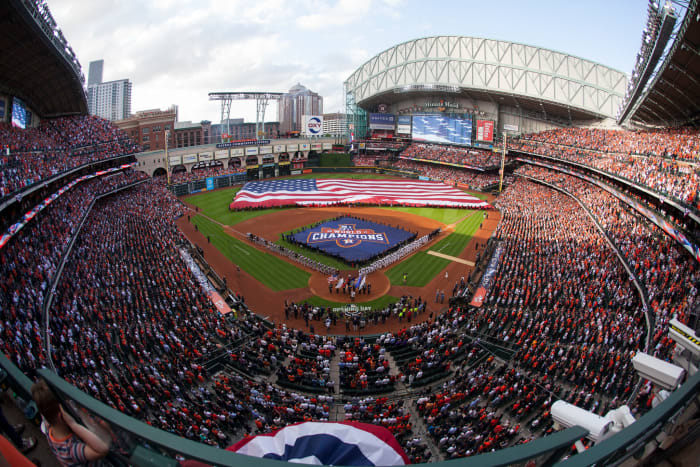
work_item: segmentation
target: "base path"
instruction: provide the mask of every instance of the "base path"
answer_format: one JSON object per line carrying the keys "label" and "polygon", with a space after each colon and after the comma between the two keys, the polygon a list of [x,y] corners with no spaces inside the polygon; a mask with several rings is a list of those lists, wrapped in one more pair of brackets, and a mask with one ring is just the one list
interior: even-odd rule
{"label": "base path", "polygon": [[467,265],[467,266],[474,267],[475,263],[472,261],[466,260],[456,257],[437,252],[432,250],[427,250],[427,254],[431,255],[452,261]]}
{"label": "base path", "polygon": [[[285,323],[291,327],[302,329],[306,327],[303,319],[285,318],[284,302],[300,302],[315,295],[334,302],[351,303],[350,296],[329,291],[327,276],[313,270],[305,269],[312,274],[307,288],[274,292],[242,270],[238,271],[236,265],[229,260],[198,231],[187,217],[196,215],[194,207],[189,206],[193,209],[175,223],[186,237],[204,251],[204,258],[220,277],[226,278],[229,289],[244,296],[246,303],[253,312],[278,324]],[[249,242],[245,233],[251,233],[271,241],[276,241],[281,233],[333,217],[341,215],[347,215],[368,219],[378,223],[400,226],[421,236],[441,227],[444,231],[422,250],[424,250],[451,233],[453,228],[432,219],[396,211],[371,207],[335,207],[331,208],[296,208],[273,212],[224,228],[225,232],[269,254],[275,253]],[[353,303],[359,305],[387,294],[397,297],[404,296],[421,297],[427,302],[427,313],[420,316],[412,324],[426,320],[446,309],[455,282],[463,275],[467,276],[474,267],[454,260],[425,287],[412,287],[391,285],[383,270],[372,273],[368,278],[372,286],[371,295],[357,294]],[[488,216],[458,259],[473,262],[498,224],[500,213],[496,211],[487,211]],[[361,332],[352,334],[373,334],[398,331],[407,327],[407,322],[400,323],[394,318],[390,318],[385,324],[369,325]],[[330,330],[330,334],[346,334],[344,321],[340,319]],[[326,334],[326,329],[322,322],[311,322],[316,334]],[[434,301],[436,290],[444,290],[445,300],[442,304]],[[357,271],[341,271],[346,278],[348,274],[356,275]],[[296,267],[306,269],[298,263],[292,262]],[[291,261],[283,256],[278,256],[283,260]],[[446,271],[450,280],[444,278]],[[489,197],[488,202],[492,202],[494,197]]]}

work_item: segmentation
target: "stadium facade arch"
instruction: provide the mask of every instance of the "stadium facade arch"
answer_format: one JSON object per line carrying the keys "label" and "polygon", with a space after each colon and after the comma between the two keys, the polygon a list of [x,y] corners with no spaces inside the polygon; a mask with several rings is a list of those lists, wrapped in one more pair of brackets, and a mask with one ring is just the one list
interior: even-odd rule
{"label": "stadium facade arch", "polygon": [[628,78],[625,73],[592,61],[549,49],[505,41],[463,36],[433,36],[404,42],[375,55],[353,72],[344,83],[348,121],[347,135],[356,139],[366,136],[372,113],[385,113],[397,116],[433,113],[470,115],[476,124],[477,119],[493,121],[495,134],[500,134],[504,128],[516,133],[538,131],[549,128],[614,120],[626,89]]}

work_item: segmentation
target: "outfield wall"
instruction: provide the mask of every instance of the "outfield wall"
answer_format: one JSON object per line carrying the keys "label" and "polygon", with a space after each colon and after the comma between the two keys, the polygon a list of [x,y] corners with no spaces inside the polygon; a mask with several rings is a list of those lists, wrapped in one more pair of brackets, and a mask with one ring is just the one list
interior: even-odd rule
{"label": "outfield wall", "polygon": [[[238,173],[206,178],[204,179],[178,184],[173,184],[169,186],[170,191],[176,196],[184,196],[196,193],[245,184],[249,179],[246,172]],[[290,172],[292,177],[304,174],[321,173],[325,174],[362,173],[383,174],[413,179],[418,179],[418,175],[412,172],[408,172],[394,169],[374,167],[318,167],[312,168],[293,170]]]}

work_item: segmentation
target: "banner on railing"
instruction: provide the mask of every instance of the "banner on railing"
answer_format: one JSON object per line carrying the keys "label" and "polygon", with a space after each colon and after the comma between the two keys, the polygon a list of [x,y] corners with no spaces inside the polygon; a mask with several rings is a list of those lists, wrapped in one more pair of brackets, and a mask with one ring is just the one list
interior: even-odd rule
{"label": "banner on railing", "polygon": [[15,235],[30,221],[40,212],[66,192],[78,184],[96,177],[99,177],[129,168],[135,165],[135,163],[131,164],[125,164],[105,170],[99,171],[92,174],[82,176],[65,185],[56,192],[46,198],[25,214],[20,221],[10,226],[5,234],[0,237],[0,249],[4,247],[11,238]]}
{"label": "banner on railing", "polygon": [[202,288],[203,291],[207,296],[216,308],[222,315],[226,315],[232,311],[228,305],[213,287],[209,281],[194,260],[185,249],[180,248],[179,251],[181,257],[197,280]]}
{"label": "banner on railing", "polygon": [[501,256],[503,252],[503,248],[500,243],[496,248],[484,274],[481,279],[479,286],[470,303],[470,306],[481,307],[488,291],[489,291],[496,273]]}

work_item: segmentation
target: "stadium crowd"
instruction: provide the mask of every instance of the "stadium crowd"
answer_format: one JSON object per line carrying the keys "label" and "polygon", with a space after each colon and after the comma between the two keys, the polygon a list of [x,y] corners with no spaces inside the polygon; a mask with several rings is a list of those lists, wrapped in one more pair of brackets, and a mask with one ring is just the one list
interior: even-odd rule
{"label": "stadium crowd", "polygon": [[575,162],[604,171],[616,176],[621,176],[654,190],[666,196],[672,197],[695,209],[700,209],[700,175],[696,164],[698,160],[698,130],[682,129],[632,132],[626,131],[575,129],[558,129],[525,136],[509,145],[509,149],[530,152]]}
{"label": "stadium crowd", "polygon": [[230,175],[241,172],[241,167],[226,167],[222,165],[217,166],[213,166],[200,168],[192,168],[191,172],[183,171],[173,172],[171,176],[171,183],[175,184],[184,183],[205,179],[209,177],[216,177],[226,175]]}
{"label": "stadium crowd", "polygon": [[371,155],[357,155],[353,157],[352,161],[355,166],[376,166],[378,161],[382,162],[390,160],[383,154],[379,155],[375,155],[369,154]]}
{"label": "stadium crowd", "polygon": [[547,142],[602,152],[632,155],[654,156],[692,161],[700,161],[700,129],[689,127],[631,131],[578,128],[566,128],[554,130],[550,130],[524,136],[523,139],[541,142]]}
{"label": "stadium crowd", "polygon": [[[392,167],[416,172],[422,176],[435,180],[442,180],[460,183],[468,186],[476,190],[482,190],[499,182],[499,175],[496,173],[485,173],[452,167],[443,167],[429,163],[406,160],[398,160],[392,163]],[[512,182],[512,175],[506,175],[503,182],[507,184]]]}
{"label": "stadium crowd", "polygon": [[400,156],[412,159],[423,159],[446,163],[483,168],[491,168],[500,165],[500,156],[492,151],[474,148],[467,148],[433,144],[414,143],[402,152]]}
{"label": "stadium crowd", "polygon": [[623,397],[629,395],[633,388],[634,373],[628,355],[644,346],[644,312],[640,300],[625,271],[598,230],[582,208],[568,196],[527,181],[517,180],[497,201],[503,216],[495,235],[505,246],[493,284],[484,301],[486,308],[492,312],[496,336],[519,347],[518,359],[523,367],[554,375],[594,392]]}
{"label": "stadium crowd", "polygon": [[589,208],[607,234],[620,249],[636,276],[644,286],[653,320],[652,349],[661,358],[669,357],[672,344],[665,335],[669,319],[675,316],[682,321],[686,320],[692,307],[699,302],[700,268],[678,244],[645,218],[606,191],[583,181],[576,177],[539,167],[525,166],[519,169],[519,173],[559,186],[575,196]]}
{"label": "stadium crowd", "polygon": [[3,152],[0,156],[0,197],[4,197],[18,190],[49,177],[89,162],[137,152],[139,147],[131,141],[124,132],[107,121],[95,116],[74,116],[42,121],[37,128],[23,129],[12,127],[6,124],[0,125],[0,148]]}
{"label": "stadium crowd", "polygon": [[[41,334],[42,310],[59,262],[81,220],[88,215],[57,285],[48,317],[53,361],[59,374],[80,389],[123,412],[181,436],[225,448],[235,436],[267,432],[298,421],[330,419],[333,406],[335,383],[330,376],[333,359],[339,359],[340,387],[349,390],[392,387],[400,383],[421,394],[414,403],[433,441],[447,458],[466,456],[529,440],[534,434],[551,432],[550,404],[558,397],[602,414],[633,396],[636,377],[629,356],[645,346],[644,306],[605,238],[577,203],[556,191],[518,178],[495,202],[504,215],[494,238],[506,247],[482,308],[451,307],[447,312],[411,324],[411,317],[423,313],[425,301],[408,298],[390,312],[407,321],[402,331],[384,334],[374,342],[351,338],[327,338],[281,326],[271,327],[243,310],[236,321],[219,315],[177,252],[184,239],[173,223],[184,208],[157,179],[100,200],[88,214],[88,206],[100,194],[143,179],[145,175],[127,171],[82,183],[53,202],[0,251],[0,328],[2,349],[27,375],[50,363]],[[665,326],[672,315],[683,319],[698,302],[699,269],[674,242],[606,193],[575,178],[528,166],[519,172],[557,185],[576,195],[593,213],[645,286],[654,319],[650,346],[656,356],[668,357],[674,344],[665,337]],[[430,459],[430,451],[414,432],[407,403],[353,395],[344,405],[344,418],[382,424],[395,434],[414,461]],[[78,132],[76,144],[102,140],[109,155],[118,154],[131,143],[115,144],[110,130],[100,131],[97,119],[47,124],[58,132]],[[7,130],[19,150],[64,152],[52,146],[51,130],[33,131],[19,137]],[[653,395],[644,388],[631,405],[638,414],[648,409]],[[97,145],[72,146],[76,158],[99,157]],[[495,345],[511,356],[494,358]]]}
{"label": "stadium crowd", "polygon": [[114,189],[143,179],[145,174],[128,170],[111,176],[93,179],[78,185],[58,198],[30,222],[0,250],[0,315],[2,319],[2,350],[22,369],[32,374],[35,369],[47,364],[43,350],[43,343],[39,333],[39,324],[42,320],[42,307],[52,278],[78,223],[95,197]]}

